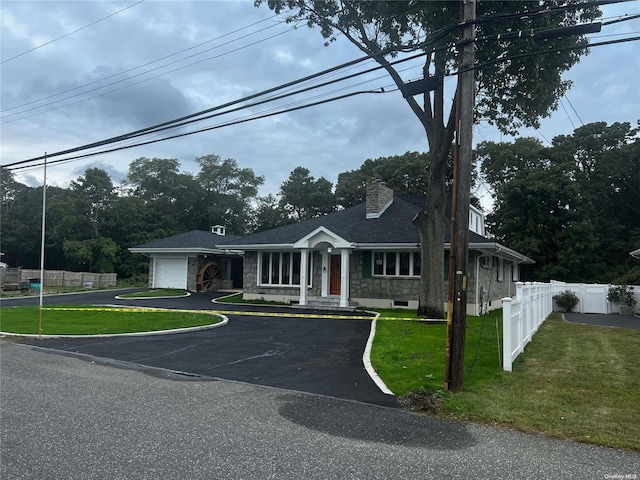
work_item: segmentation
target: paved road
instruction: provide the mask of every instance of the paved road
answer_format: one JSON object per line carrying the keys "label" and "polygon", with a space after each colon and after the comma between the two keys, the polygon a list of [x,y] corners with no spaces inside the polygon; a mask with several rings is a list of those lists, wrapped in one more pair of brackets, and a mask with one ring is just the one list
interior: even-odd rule
{"label": "paved road", "polygon": [[630,315],[608,314],[610,315],[597,314],[565,313],[563,314],[564,318],[568,321],[576,323],[581,323],[591,325],[604,326],[608,326],[622,328],[640,329],[640,317]]}
{"label": "paved road", "polygon": [[233,382],[190,379],[153,368],[129,369],[113,368],[2,340],[0,370],[0,476],[3,480],[28,479],[137,479],[453,479],[629,479],[640,474],[640,454],[584,445],[477,425],[418,416],[401,410]]}
{"label": "paved road", "polygon": [[[32,340],[30,344],[60,352],[80,355],[87,360],[116,365],[130,364],[162,368],[205,378],[221,378],[317,394],[387,406],[400,407],[394,395],[384,394],[365,370],[362,357],[369,334],[371,322],[367,320],[292,318],[277,315],[299,312],[308,316],[309,310],[280,309],[269,307],[277,316],[263,317],[259,316],[229,315],[229,325],[211,330],[158,336],[103,338],[71,338]],[[115,300],[113,292],[98,292],[89,294],[54,296],[43,298],[45,305],[60,304],[120,304],[174,308],[256,311],[259,307],[226,306],[212,303],[213,296],[205,294],[177,299],[129,300]],[[38,299],[2,300],[2,307],[18,304],[37,303]]]}

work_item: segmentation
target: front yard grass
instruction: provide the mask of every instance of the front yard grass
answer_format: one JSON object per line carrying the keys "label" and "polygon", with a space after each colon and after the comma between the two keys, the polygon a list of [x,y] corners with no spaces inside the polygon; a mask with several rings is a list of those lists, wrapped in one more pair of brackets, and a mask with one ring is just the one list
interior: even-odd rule
{"label": "front yard grass", "polygon": [[457,394],[443,392],[446,331],[446,325],[398,321],[379,321],[372,352],[372,365],[390,389],[399,396],[420,394],[436,399],[427,403],[434,407],[429,413],[445,417],[512,428],[526,432],[625,449],[640,450],[640,331],[575,324],[563,321],[560,314],[552,314],[541,327],[523,353],[515,362],[511,373],[501,371],[496,333],[501,334],[501,311],[494,311],[486,317],[468,317],[466,338],[464,392]]}
{"label": "front yard grass", "polygon": [[[184,311],[159,311],[87,306],[73,306],[44,307],[42,313],[42,335],[77,335],[110,334],[156,331],[208,325],[219,323],[222,319],[217,316],[204,313]],[[0,312],[0,331],[8,333],[25,334],[39,334],[39,307],[4,307]]]}

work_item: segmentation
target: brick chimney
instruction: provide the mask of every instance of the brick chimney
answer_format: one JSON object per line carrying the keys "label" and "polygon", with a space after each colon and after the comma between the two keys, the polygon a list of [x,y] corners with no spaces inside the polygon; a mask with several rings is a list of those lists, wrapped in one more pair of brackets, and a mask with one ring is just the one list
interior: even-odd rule
{"label": "brick chimney", "polygon": [[393,190],[387,187],[385,183],[378,180],[366,184],[366,219],[375,218],[379,218],[382,214],[393,202]]}

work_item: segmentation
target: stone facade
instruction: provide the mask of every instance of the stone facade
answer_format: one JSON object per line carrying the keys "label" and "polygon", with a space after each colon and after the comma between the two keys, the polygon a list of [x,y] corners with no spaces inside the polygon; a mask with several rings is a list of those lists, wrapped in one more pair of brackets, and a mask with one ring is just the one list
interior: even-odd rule
{"label": "stone facade", "polygon": [[417,300],[419,296],[420,277],[374,277],[364,272],[364,256],[362,251],[354,251],[350,256],[350,298],[362,305],[381,308],[390,308],[396,306],[404,306],[412,308],[417,308]]}
{"label": "stone facade", "polygon": [[[364,271],[365,263],[363,251],[353,250],[349,256],[349,289],[349,300],[363,306],[379,308],[405,308],[416,309],[418,305],[420,282],[420,277],[376,277]],[[499,262],[497,258],[491,257],[491,262],[484,266],[478,265],[479,257],[478,252],[470,252],[469,265],[469,276],[467,280],[467,312],[472,315],[502,307],[501,299],[512,295],[516,291],[512,277],[512,264],[506,260]],[[258,273],[258,251],[246,252],[244,259],[244,295],[246,299],[258,299],[288,303],[297,303],[300,291],[298,286],[287,287],[257,285]],[[322,287],[322,257],[317,250],[313,254],[312,286],[307,290],[309,298],[321,296]],[[502,264],[503,274],[498,281],[497,270]],[[444,281],[445,296],[448,289],[448,281]]]}
{"label": "stone facade", "polygon": [[[284,303],[297,302],[300,292],[299,286],[293,286],[289,287],[283,286],[258,285],[258,252],[253,251],[245,252],[244,263],[244,279],[243,294],[245,299],[261,299],[271,301],[280,301]],[[309,252],[312,257],[312,285],[307,291],[309,296],[321,296],[321,278],[322,272],[321,257],[319,252]]]}

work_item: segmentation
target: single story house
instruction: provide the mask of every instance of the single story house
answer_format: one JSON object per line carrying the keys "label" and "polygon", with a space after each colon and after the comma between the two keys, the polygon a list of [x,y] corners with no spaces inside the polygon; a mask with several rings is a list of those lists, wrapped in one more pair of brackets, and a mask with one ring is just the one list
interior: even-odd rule
{"label": "single story house", "polygon": [[168,237],[130,248],[129,252],[145,254],[150,257],[149,270],[149,288],[178,288],[193,291],[204,291],[221,289],[242,288],[243,268],[242,251],[217,248],[217,244],[233,241],[242,237],[227,235],[225,227],[217,225],[212,227],[210,231],[194,230],[189,232]]}
{"label": "single story house", "polygon": [[[396,195],[383,183],[377,182],[367,186],[365,203],[351,207],[320,217],[233,239],[222,237],[215,247],[220,251],[243,251],[243,294],[245,299],[259,299],[303,305],[331,306],[345,308],[355,305],[383,308],[402,307],[414,309],[418,307],[421,262],[419,231],[412,221],[426,200],[421,196]],[[532,259],[497,242],[486,234],[484,216],[481,210],[472,207],[470,213],[468,300],[467,310],[469,314],[479,314],[484,311],[501,307],[501,299],[515,293],[514,282],[519,281],[519,268],[521,264],[534,263]],[[450,229],[446,229],[445,251],[449,249]],[[443,265],[445,279],[449,266]]]}

